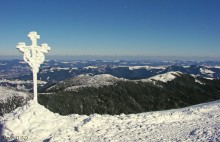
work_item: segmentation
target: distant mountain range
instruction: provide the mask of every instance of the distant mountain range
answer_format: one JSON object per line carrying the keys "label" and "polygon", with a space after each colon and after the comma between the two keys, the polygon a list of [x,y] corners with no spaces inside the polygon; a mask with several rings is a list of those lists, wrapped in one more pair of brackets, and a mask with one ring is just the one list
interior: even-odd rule
{"label": "distant mountain range", "polygon": [[[42,69],[39,74],[39,78],[44,81],[52,82],[61,81],[65,79],[69,78],[82,74],[87,74],[89,73],[94,75],[103,74],[109,74],[119,78],[134,79],[142,79],[154,76],[158,74],[164,73],[172,71],[179,71],[183,73],[196,75],[197,76],[205,77],[210,78],[220,78],[220,67],[217,66],[213,67],[202,66],[194,65],[188,66],[173,65],[169,66],[89,66],[81,68],[56,68]],[[28,76],[23,76],[19,78],[26,77]]]}
{"label": "distant mountain range", "polygon": [[[52,84],[80,75],[85,74],[97,75],[104,74],[109,74],[118,78],[122,78],[134,80],[137,79],[143,79],[151,77],[160,74],[166,73],[172,71],[178,71],[184,73],[211,79],[216,78],[216,79],[220,78],[220,62],[216,61],[205,61],[201,62],[191,61],[163,61],[159,62],[155,61],[104,61],[100,60],[88,61],[52,61],[46,61],[41,67],[38,77],[39,89],[41,89],[46,83],[48,87]],[[0,60],[0,85],[13,87],[21,90],[32,91],[32,75],[31,70],[28,66],[24,61],[16,60]]]}

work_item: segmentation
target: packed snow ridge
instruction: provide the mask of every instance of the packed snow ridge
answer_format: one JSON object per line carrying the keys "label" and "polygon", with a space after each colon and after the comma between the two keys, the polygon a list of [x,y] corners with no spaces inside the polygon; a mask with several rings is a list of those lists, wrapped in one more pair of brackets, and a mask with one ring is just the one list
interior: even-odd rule
{"label": "packed snow ridge", "polygon": [[53,142],[63,141],[67,142],[78,141],[91,141],[89,142],[98,141],[164,141],[162,142],[171,141],[220,141],[220,101],[213,102],[180,109],[164,111],[150,112],[137,114],[123,115],[125,114],[117,115],[100,115],[96,114],[88,116],[86,115],[80,115],[74,114],[66,116],[61,116],[58,114],[51,112],[44,107],[32,101],[31,101],[26,105],[16,109],[14,112],[7,114],[2,118],[3,137],[8,140],[12,140],[16,137],[20,139],[21,141],[32,142],[48,141]]}
{"label": "packed snow ridge", "polygon": [[171,71],[173,72],[169,72],[162,74],[157,75],[146,79],[142,79],[142,81],[147,82],[153,82],[158,81],[165,82],[166,84],[166,82],[174,80],[174,79],[182,74],[181,72],[175,72]]}

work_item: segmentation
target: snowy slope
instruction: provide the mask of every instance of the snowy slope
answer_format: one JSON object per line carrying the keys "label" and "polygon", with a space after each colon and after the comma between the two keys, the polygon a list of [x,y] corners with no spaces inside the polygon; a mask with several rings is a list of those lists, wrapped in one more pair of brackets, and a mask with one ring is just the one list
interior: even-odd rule
{"label": "snowy slope", "polygon": [[8,87],[4,87],[0,86],[0,102],[4,101],[15,96],[20,96],[24,98],[29,97],[30,97],[30,94],[28,93],[22,92],[7,88]]}
{"label": "snowy slope", "polygon": [[213,74],[216,73],[208,69],[204,68],[200,68],[200,72],[203,74],[207,74],[208,76],[213,77]]}
{"label": "snowy slope", "polygon": [[[2,116],[6,113],[12,112],[14,110],[18,107],[25,105],[31,98],[31,94],[27,92],[24,92],[16,90],[13,89],[8,87],[4,87],[0,86],[0,116]],[[1,130],[0,133],[1,135]]]}
{"label": "snowy slope", "polygon": [[39,142],[45,140],[50,140],[50,142],[55,142],[89,141],[91,142],[96,141],[185,141],[220,141],[220,101],[213,102],[190,107],[186,108],[166,111],[151,112],[138,114],[123,115],[100,115],[96,114],[88,116],[84,115],[77,115],[77,114],[66,116],[61,116],[51,112],[42,106],[31,101],[28,105],[22,107],[17,109],[12,113],[5,115],[2,122],[4,131],[3,133],[6,137],[15,136],[19,136],[29,142]]}
{"label": "snowy slope", "polygon": [[175,72],[171,71],[173,72],[169,72],[162,74],[157,75],[146,79],[142,79],[143,82],[152,82],[157,81],[166,82],[171,81],[182,74],[181,72]]}

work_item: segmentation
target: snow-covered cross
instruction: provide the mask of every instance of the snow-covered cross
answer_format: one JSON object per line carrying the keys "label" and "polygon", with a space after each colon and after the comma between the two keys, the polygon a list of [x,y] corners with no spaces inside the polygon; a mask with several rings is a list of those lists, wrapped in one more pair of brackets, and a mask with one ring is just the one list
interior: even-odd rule
{"label": "snow-covered cross", "polygon": [[40,46],[37,45],[37,41],[40,37],[41,36],[36,33],[38,32],[30,32],[28,35],[28,36],[32,42],[32,45],[28,46],[26,46],[24,42],[22,42],[18,43],[17,47],[20,51],[20,52],[24,53],[23,57],[24,61],[28,63],[32,69],[33,75],[33,83],[34,97],[34,101],[37,102],[37,74],[39,71],[40,65],[45,61],[45,57],[43,53],[48,53],[48,52],[50,49],[50,47],[45,43]]}

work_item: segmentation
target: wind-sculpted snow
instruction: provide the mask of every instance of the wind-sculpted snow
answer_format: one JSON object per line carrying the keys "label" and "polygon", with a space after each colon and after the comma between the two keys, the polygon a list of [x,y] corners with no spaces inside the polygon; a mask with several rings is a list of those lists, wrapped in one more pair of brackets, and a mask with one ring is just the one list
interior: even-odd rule
{"label": "wind-sculpted snow", "polygon": [[192,141],[220,141],[220,101],[189,107],[188,108],[165,111],[152,112],[137,114],[123,115],[125,114],[117,115],[100,115],[96,114],[88,116],[86,115],[77,115],[77,114],[66,116],[61,116],[51,112],[42,106],[32,101],[31,100],[28,104],[15,110],[15,111],[9,114],[5,115],[2,122],[3,126],[3,134],[5,139],[15,137],[25,139],[22,141],[35,142],[45,141],[47,140],[51,142],[66,141],[64,142],[81,141],[139,141],[185,141],[183,142]]}

